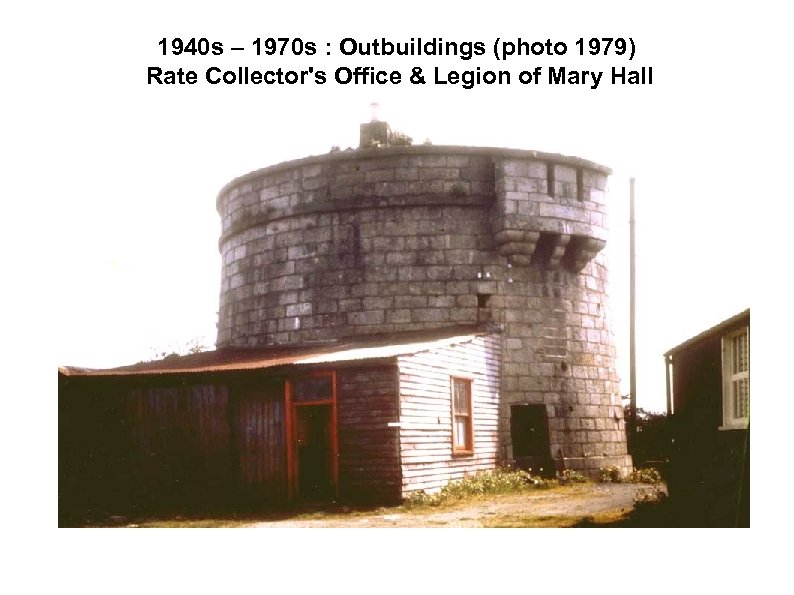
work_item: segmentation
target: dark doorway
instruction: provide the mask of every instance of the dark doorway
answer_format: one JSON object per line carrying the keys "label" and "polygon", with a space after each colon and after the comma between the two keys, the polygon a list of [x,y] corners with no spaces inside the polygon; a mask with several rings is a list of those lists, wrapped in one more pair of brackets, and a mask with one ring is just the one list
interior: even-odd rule
{"label": "dark doorway", "polygon": [[296,435],[298,478],[298,492],[301,498],[311,501],[332,499],[334,492],[332,464],[332,405],[304,405],[296,407]]}
{"label": "dark doorway", "polygon": [[555,471],[550,452],[548,422],[545,405],[511,405],[511,433],[513,453],[513,458],[517,466],[523,469],[530,470],[534,474],[553,475]]}

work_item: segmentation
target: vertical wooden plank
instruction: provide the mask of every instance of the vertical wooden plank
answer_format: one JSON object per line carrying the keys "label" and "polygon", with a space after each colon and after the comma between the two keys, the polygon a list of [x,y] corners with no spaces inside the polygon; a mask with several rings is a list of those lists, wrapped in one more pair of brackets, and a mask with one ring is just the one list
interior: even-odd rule
{"label": "vertical wooden plank", "polygon": [[149,434],[150,451],[148,459],[148,467],[150,475],[156,483],[158,479],[156,471],[157,455],[160,448],[157,430],[160,424],[160,417],[158,391],[152,387],[147,390],[147,405],[148,409],[147,414],[148,419],[147,430]]}
{"label": "vertical wooden plank", "polygon": [[274,458],[276,451],[279,447],[276,433],[277,421],[275,417],[276,411],[276,396],[271,388],[268,401],[267,418],[269,421],[268,426],[267,445],[268,445],[266,462],[268,474],[272,488],[275,490],[277,487],[278,476],[274,465]]}
{"label": "vertical wooden plank", "polygon": [[262,462],[264,453],[263,448],[264,444],[263,442],[265,417],[264,416],[264,401],[261,394],[255,394],[256,416],[256,431],[255,435],[256,439],[255,448],[253,455],[256,461],[258,492],[262,492],[262,487],[266,478]]}
{"label": "vertical wooden plank", "polygon": [[287,498],[290,499],[295,496],[295,486],[296,484],[293,445],[293,424],[292,383],[291,379],[286,379],[284,392],[285,402],[285,420],[286,460],[287,482]]}
{"label": "vertical wooden plank", "polygon": [[204,404],[205,400],[205,385],[190,386],[189,397],[189,411],[188,416],[191,422],[191,428],[193,447],[197,452],[200,461],[203,468],[206,469],[207,448],[206,431],[204,420],[206,411]]}
{"label": "vertical wooden plank", "polygon": [[284,400],[284,384],[281,385],[281,394],[277,402],[277,416],[279,424],[277,438],[278,448],[274,453],[276,458],[275,463],[278,469],[280,482],[286,485],[287,474],[286,451],[287,438],[286,437],[286,412]]}
{"label": "vertical wooden plank", "polygon": [[331,424],[331,443],[332,473],[335,499],[339,497],[339,467],[338,444],[338,418],[337,395],[337,369],[331,371],[332,393],[332,404],[331,411],[332,415]]}
{"label": "vertical wooden plank", "polygon": [[250,452],[250,430],[249,426],[250,420],[250,402],[246,395],[241,395],[240,408],[242,435],[242,452],[244,468],[244,479],[247,487],[250,488],[251,483]]}
{"label": "vertical wooden plank", "polygon": [[242,485],[247,489],[247,468],[246,445],[246,434],[247,436],[245,421],[245,400],[239,390],[235,396],[235,423],[237,430],[237,436],[236,440],[238,447],[238,455],[240,479]]}
{"label": "vertical wooden plank", "polygon": [[266,431],[264,439],[265,447],[263,454],[263,463],[268,483],[268,489],[271,493],[276,485],[276,479],[272,464],[274,452],[277,447],[274,438],[274,427],[275,421],[273,418],[274,410],[273,406],[274,400],[274,396],[271,388],[268,388],[265,403],[265,409]]}
{"label": "vertical wooden plank", "polygon": [[268,445],[267,440],[267,426],[268,422],[267,413],[267,395],[263,394],[261,388],[257,397],[259,408],[259,436],[257,448],[257,458],[260,476],[261,491],[263,496],[267,489],[267,484],[270,478],[267,473],[266,462],[266,457]]}
{"label": "vertical wooden plank", "polygon": [[204,469],[207,484],[209,484],[209,478],[212,477],[212,441],[209,430],[210,429],[209,422],[211,411],[209,405],[208,394],[210,389],[210,385],[201,385],[198,397],[198,413],[200,420],[198,434]]}

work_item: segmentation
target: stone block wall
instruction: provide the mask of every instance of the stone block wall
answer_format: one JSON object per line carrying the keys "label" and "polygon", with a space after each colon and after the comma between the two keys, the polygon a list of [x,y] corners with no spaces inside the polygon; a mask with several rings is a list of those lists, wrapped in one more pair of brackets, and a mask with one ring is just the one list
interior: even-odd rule
{"label": "stone block wall", "polygon": [[272,166],[234,180],[220,192],[217,203],[222,222],[220,249],[223,259],[217,347],[303,343],[358,335],[490,322],[502,327],[503,356],[500,427],[500,460],[512,460],[509,420],[510,404],[524,403],[547,405],[552,455],[560,466],[592,471],[607,465],[630,468],[614,361],[614,347],[606,313],[606,266],[599,252],[606,241],[605,193],[608,169],[581,159],[528,151],[480,148],[420,146],[340,152]]}

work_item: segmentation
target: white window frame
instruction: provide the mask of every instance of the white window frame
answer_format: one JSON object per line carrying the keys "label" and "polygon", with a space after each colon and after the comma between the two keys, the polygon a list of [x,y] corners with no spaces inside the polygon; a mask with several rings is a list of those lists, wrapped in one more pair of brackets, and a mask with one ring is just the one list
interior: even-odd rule
{"label": "white window frame", "polygon": [[[723,413],[723,424],[719,430],[726,430],[747,429],[749,422],[750,345],[749,325],[722,336],[722,345]],[[743,417],[734,417],[734,403],[736,397],[734,393],[734,381],[746,379],[748,383],[748,415]],[[733,339],[742,335],[747,335],[747,351],[748,361],[747,370],[737,372],[733,370]]]}

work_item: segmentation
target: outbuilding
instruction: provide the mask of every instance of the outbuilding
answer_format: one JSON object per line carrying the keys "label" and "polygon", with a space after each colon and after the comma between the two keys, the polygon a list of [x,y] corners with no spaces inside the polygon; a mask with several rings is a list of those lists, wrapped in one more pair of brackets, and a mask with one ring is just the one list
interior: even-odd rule
{"label": "outbuilding", "polygon": [[59,460],[61,513],[175,511],[296,501],[396,502],[416,490],[437,490],[449,480],[497,466],[500,342],[498,333],[484,328],[458,327],[439,331],[402,333],[398,336],[369,336],[312,347],[218,350],[106,370],[59,368]]}
{"label": "outbuilding", "polygon": [[670,495],[683,505],[695,523],[708,525],[749,526],[750,460],[750,313],[748,309],[681,343],[664,354],[667,374],[668,398],[668,413],[674,442],[667,477]]}

